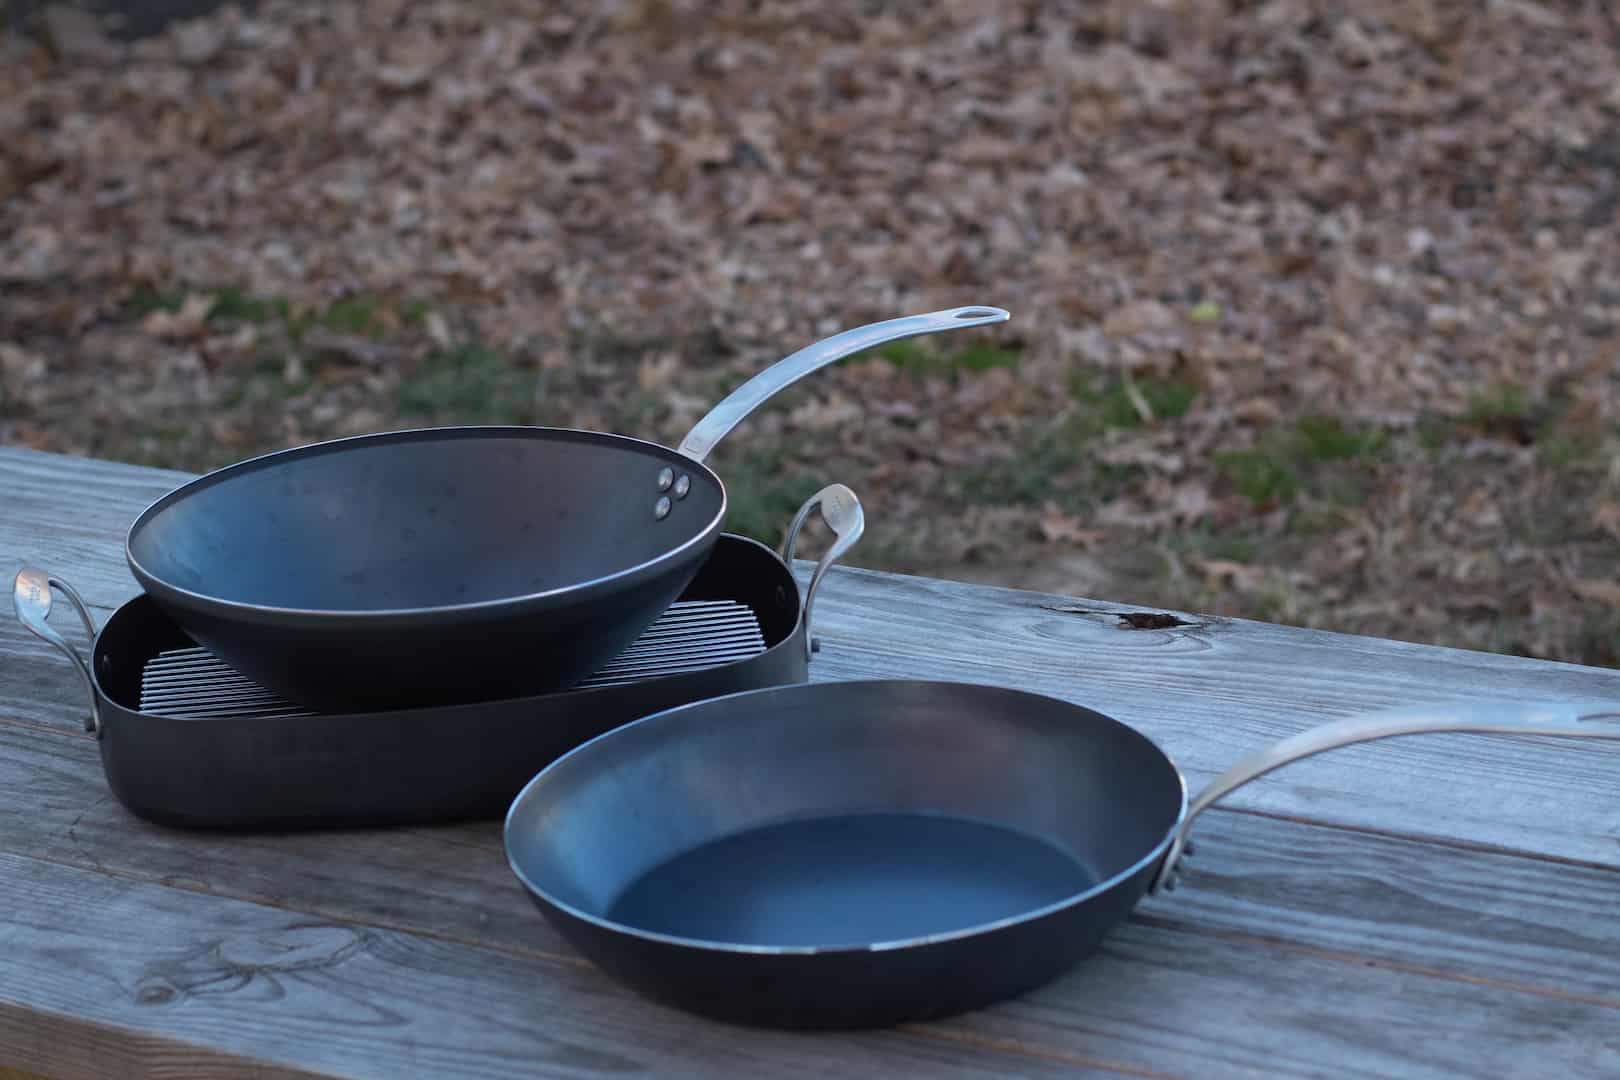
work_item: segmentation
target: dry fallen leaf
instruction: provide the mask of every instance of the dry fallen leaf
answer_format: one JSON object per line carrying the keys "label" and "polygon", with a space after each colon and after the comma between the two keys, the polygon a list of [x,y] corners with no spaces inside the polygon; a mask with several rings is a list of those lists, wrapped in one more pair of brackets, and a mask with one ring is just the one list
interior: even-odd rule
{"label": "dry fallen leaf", "polygon": [[1266,574],[1264,569],[1230,560],[1214,558],[1194,558],[1187,560],[1211,582],[1226,585],[1242,591],[1253,591],[1265,582]]}
{"label": "dry fallen leaf", "polygon": [[1571,590],[1581,598],[1594,601],[1620,612],[1620,583],[1597,580],[1577,580],[1570,581]]}
{"label": "dry fallen leaf", "polygon": [[141,323],[142,330],[151,336],[171,340],[194,340],[200,338],[206,330],[206,320],[213,303],[212,299],[204,294],[190,294],[185,297],[180,307],[172,312],[160,309],[151,313]]}
{"label": "dry fallen leaf", "polygon": [[1084,523],[1079,519],[1064,513],[1053,502],[1047,502],[1043,508],[1039,521],[1039,531],[1044,541],[1050,544],[1069,544],[1088,549],[1102,542],[1107,536],[1106,530],[1085,527]]}

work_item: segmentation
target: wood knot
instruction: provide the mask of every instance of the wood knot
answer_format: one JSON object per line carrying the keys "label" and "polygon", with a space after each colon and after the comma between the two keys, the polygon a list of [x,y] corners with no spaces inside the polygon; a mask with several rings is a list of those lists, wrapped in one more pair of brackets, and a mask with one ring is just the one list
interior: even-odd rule
{"label": "wood knot", "polygon": [[159,983],[141,987],[138,991],[136,997],[137,1003],[144,1005],[162,1005],[172,1002],[178,996],[178,992],[173,986]]}

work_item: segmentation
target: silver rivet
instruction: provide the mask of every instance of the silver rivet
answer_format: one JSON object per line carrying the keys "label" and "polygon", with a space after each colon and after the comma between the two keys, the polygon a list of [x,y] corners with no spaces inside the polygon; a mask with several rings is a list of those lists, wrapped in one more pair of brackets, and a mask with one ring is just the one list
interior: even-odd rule
{"label": "silver rivet", "polygon": [[682,499],[689,493],[691,482],[689,475],[683,473],[675,483],[675,494],[677,498]]}
{"label": "silver rivet", "polygon": [[659,474],[657,482],[659,491],[667,491],[673,482],[674,476],[672,468],[666,467]]}
{"label": "silver rivet", "polygon": [[671,500],[666,496],[661,496],[655,506],[655,518],[661,520],[669,514],[671,507]]}

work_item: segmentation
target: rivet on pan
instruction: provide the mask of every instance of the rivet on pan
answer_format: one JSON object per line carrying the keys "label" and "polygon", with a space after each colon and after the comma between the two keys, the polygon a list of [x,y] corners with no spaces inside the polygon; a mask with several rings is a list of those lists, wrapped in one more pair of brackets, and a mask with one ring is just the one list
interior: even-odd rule
{"label": "rivet on pan", "polygon": [[673,482],[674,476],[672,468],[664,467],[659,474],[657,482],[659,491],[664,491],[668,490]]}
{"label": "rivet on pan", "polygon": [[691,484],[690,476],[683,473],[675,483],[674,489],[677,499],[684,499],[689,492]]}
{"label": "rivet on pan", "polygon": [[666,496],[661,496],[658,500],[655,506],[655,519],[660,520],[664,519],[669,514],[671,507],[671,500]]}

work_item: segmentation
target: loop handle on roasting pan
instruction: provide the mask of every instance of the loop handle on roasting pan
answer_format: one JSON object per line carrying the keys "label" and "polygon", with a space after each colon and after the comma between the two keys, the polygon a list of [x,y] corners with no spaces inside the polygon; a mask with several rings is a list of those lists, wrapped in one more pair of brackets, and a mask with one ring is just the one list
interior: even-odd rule
{"label": "loop handle on roasting pan", "polygon": [[1329,750],[1388,737],[1430,733],[1466,733],[1559,736],[1620,740],[1620,708],[1612,704],[1490,704],[1417,707],[1375,712],[1336,721],[1293,735],[1246,757],[1208,783],[1188,807],[1150,889],[1152,893],[1175,888],[1180,860],[1190,852],[1189,830],[1200,813],[1232,791],[1280,767]]}
{"label": "loop handle on roasting pan", "polygon": [[784,563],[791,573],[797,539],[811,512],[819,507],[824,521],[835,533],[835,540],[817,563],[806,591],[801,618],[805,627],[805,646],[807,658],[819,649],[819,643],[812,635],[811,610],[815,596],[823,576],[829,567],[846,553],[860,538],[864,531],[864,511],[854,492],[843,484],[836,483],[827,486],[809,498],[795,516],[786,535],[780,552]]}
{"label": "loop handle on roasting pan", "polygon": [[60,590],[68,599],[79,615],[89,640],[93,644],[96,637],[96,628],[87,606],[77,592],[64,582],[39,569],[25,566],[15,575],[13,592],[14,606],[19,620],[27,630],[58,649],[70,659],[81,676],[89,699],[90,711],[85,721],[85,730],[101,738],[101,731],[98,701],[89,666],[74,647],[67,642],[47,621],[52,609],[53,589]]}
{"label": "loop handle on roasting pan", "polygon": [[847,330],[802,348],[755,375],[714,406],[691,430],[677,448],[679,452],[701,464],[719,441],[766,400],[815,371],[855,353],[896,340],[942,331],[1005,322],[1011,317],[1007,310],[978,304],[881,321]]}

